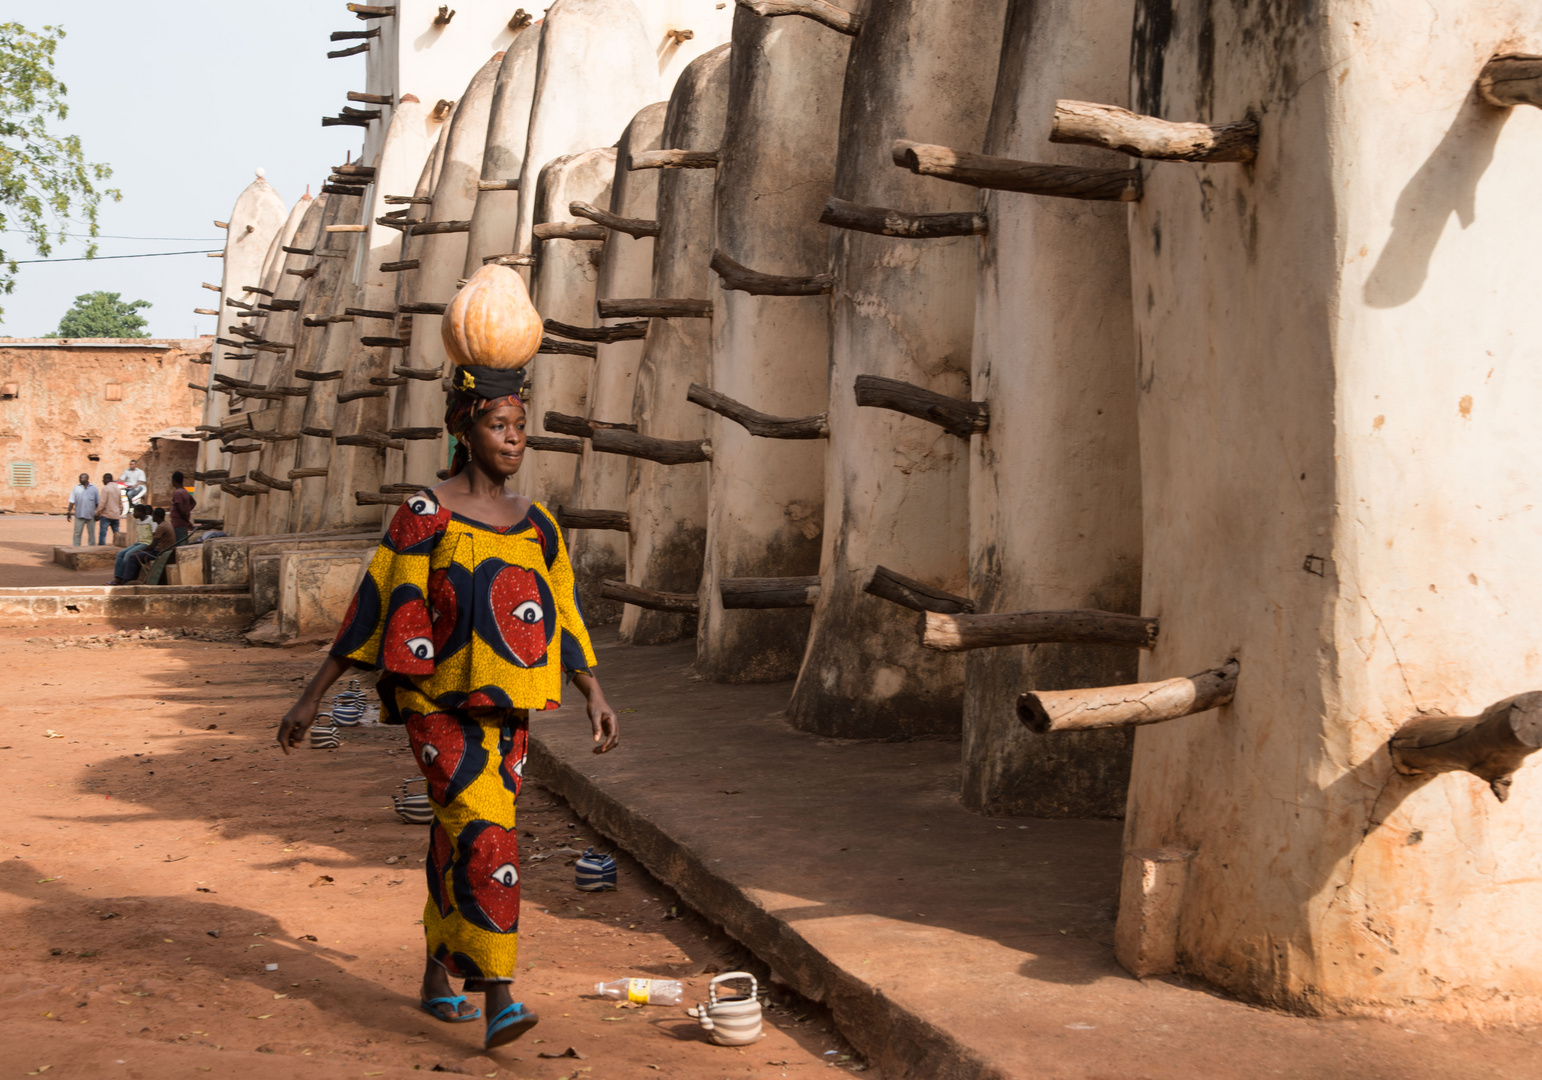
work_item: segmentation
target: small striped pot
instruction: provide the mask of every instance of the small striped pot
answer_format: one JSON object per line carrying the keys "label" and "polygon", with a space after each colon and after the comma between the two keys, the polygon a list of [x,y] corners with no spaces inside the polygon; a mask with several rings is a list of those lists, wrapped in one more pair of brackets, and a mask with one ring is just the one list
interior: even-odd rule
{"label": "small striped pot", "polygon": [[434,818],[433,808],[427,792],[410,792],[408,785],[418,783],[426,784],[426,778],[419,776],[409,778],[403,781],[398,792],[393,798],[393,805],[396,813],[405,823],[419,825],[431,824]]}
{"label": "small striped pot", "polygon": [[336,726],[313,726],[308,737],[311,749],[335,749],[340,746],[341,740]]}
{"label": "small striped pot", "polygon": [[345,698],[344,694],[339,694],[334,700],[331,714],[334,724],[341,726],[357,726],[361,724],[364,714],[364,707],[361,701]]}
{"label": "small striped pot", "polygon": [[605,853],[597,853],[593,847],[589,847],[575,864],[575,885],[578,890],[588,892],[613,890],[618,888],[616,861],[613,856]]}
{"label": "small striped pot", "polygon": [[[713,1042],[726,1046],[746,1045],[759,1039],[762,1031],[762,1011],[758,996],[758,985],[753,975],[746,972],[730,972],[716,976],[708,986],[708,1002],[688,1011],[708,1033]],[[719,985],[731,980],[748,982],[748,992],[741,994],[730,993],[719,997]]]}

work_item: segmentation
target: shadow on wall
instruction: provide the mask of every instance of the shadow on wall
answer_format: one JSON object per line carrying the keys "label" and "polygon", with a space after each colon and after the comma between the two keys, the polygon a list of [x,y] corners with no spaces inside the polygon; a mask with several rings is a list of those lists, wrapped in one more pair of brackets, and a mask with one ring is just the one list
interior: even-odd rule
{"label": "shadow on wall", "polygon": [[1492,108],[1469,95],[1452,121],[1440,143],[1404,187],[1395,205],[1391,234],[1363,288],[1364,303],[1374,308],[1393,308],[1414,299],[1427,279],[1430,260],[1452,212],[1464,230],[1474,222],[1477,184],[1493,159],[1497,139],[1511,110]]}

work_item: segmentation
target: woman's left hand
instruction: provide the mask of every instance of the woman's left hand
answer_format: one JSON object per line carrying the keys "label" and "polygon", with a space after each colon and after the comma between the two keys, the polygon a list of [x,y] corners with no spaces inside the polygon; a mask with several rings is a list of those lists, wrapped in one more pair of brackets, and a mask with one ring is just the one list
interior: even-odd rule
{"label": "woman's left hand", "polygon": [[619,742],[619,718],[602,695],[597,692],[588,699],[588,712],[593,732],[593,741],[600,744],[594,747],[593,752],[599,754],[607,752],[615,748]]}

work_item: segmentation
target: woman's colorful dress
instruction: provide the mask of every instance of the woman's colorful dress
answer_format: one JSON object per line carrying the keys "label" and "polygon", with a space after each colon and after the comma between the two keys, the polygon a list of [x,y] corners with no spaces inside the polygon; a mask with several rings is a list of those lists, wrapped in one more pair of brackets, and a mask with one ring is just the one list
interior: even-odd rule
{"label": "woman's colorful dress", "polygon": [[382,694],[404,722],[435,811],[427,860],[428,898],[424,918],[429,953],[455,976],[510,981],[516,957],[520,890],[515,814],[528,736],[528,712],[557,708],[563,672],[588,671],[596,661],[578,604],[572,568],[558,527],[544,508],[534,503],[523,520],[503,530],[453,514],[426,491],[409,498],[395,514],[330,651],[361,666],[383,669]]}

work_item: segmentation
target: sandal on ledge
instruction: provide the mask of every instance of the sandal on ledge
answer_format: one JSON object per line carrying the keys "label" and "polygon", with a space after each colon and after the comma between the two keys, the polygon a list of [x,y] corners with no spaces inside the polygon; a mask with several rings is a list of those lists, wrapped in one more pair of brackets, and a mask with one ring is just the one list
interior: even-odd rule
{"label": "sandal on ledge", "polygon": [[[482,1014],[479,1008],[474,1007],[468,1012],[460,1011],[468,999],[463,995],[457,995],[420,1000],[420,1009],[447,1023],[456,1023],[467,1022],[480,1018]],[[442,1011],[446,1005],[451,1011],[450,1015]]]}
{"label": "sandal on ledge", "polygon": [[489,1049],[511,1043],[537,1024],[538,1018],[534,1011],[527,1009],[521,1002],[514,1002],[488,1020],[485,1043],[485,1048]]}

